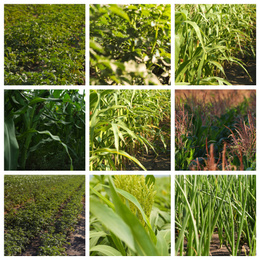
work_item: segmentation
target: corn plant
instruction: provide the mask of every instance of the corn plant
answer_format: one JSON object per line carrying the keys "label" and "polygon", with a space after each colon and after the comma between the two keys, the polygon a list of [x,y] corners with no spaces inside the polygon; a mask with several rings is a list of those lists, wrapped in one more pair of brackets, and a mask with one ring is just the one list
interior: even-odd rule
{"label": "corn plant", "polygon": [[5,149],[4,153],[5,159],[5,170],[46,169],[73,169],[73,164],[78,168],[84,169],[85,145],[85,140],[84,95],[80,95],[77,90],[5,90]]}
{"label": "corn plant", "polygon": [[149,175],[145,177],[140,175],[112,176],[102,176],[93,176],[90,183],[90,235],[89,250],[91,256],[99,256],[103,255],[116,256],[169,256],[171,251],[170,242],[171,221],[170,214],[170,177],[155,178]]}
{"label": "corn plant", "polygon": [[[221,245],[225,245],[229,252],[229,254],[234,256],[243,254],[248,255],[256,255],[256,176],[254,175],[198,175],[179,175],[175,177],[175,229],[177,234],[175,244],[175,255],[202,256],[206,256],[210,255],[210,244],[213,233],[217,233],[219,237]],[[244,249],[245,242],[249,247],[249,252]]]}
{"label": "corn plant", "polygon": [[251,77],[245,67],[246,65],[244,61],[250,57],[255,60],[256,54],[256,5],[249,5],[207,4],[201,4],[197,5],[175,5],[175,81],[177,84],[200,85],[230,85],[225,74],[225,69],[233,64],[237,64],[247,73],[249,78]]}
{"label": "corn plant", "polygon": [[167,152],[170,137],[169,130],[159,126],[161,121],[170,119],[170,91],[166,90],[90,90],[90,170],[111,170],[124,169],[128,159],[138,165],[141,169],[146,170],[136,157],[138,153],[147,153],[151,151],[156,154],[159,152]]}

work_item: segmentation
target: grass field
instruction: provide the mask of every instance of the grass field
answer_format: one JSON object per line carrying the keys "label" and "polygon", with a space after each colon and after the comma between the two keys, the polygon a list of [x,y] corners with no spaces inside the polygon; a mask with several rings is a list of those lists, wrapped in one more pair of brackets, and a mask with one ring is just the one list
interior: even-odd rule
{"label": "grass field", "polygon": [[175,170],[256,170],[256,94],[255,90],[196,90],[192,91],[176,90],[175,111]]}

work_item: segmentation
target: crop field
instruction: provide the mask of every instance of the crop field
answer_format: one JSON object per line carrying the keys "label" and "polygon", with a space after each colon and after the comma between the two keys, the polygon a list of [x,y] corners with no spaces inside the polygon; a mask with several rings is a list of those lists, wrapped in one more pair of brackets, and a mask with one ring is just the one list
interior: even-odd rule
{"label": "crop field", "polygon": [[171,94],[170,90],[90,90],[90,153],[90,170],[106,171],[107,170],[170,170],[170,154],[171,150],[170,143],[171,132],[170,128],[171,108]]}
{"label": "crop field", "polygon": [[256,256],[256,175],[177,175],[175,178],[175,255],[198,256]]}
{"label": "crop field", "polygon": [[256,90],[176,90],[175,109],[175,170],[215,170],[230,171],[237,170],[241,171],[246,170],[256,170]]}
{"label": "crop field", "polygon": [[162,4],[158,5],[154,4],[108,5],[90,4],[90,85],[171,85],[171,6],[168,4]]}
{"label": "crop field", "polygon": [[5,170],[85,170],[85,102],[84,100],[85,92],[77,90],[54,90],[4,90],[4,107],[5,111],[4,126],[4,166]]}
{"label": "crop field", "polygon": [[85,85],[85,5],[73,4],[6,4],[4,7],[4,79],[5,85]]}
{"label": "crop field", "polygon": [[256,4],[177,4],[175,7],[175,83],[181,85],[256,85]]}
{"label": "crop field", "polygon": [[90,227],[89,246],[90,256],[171,256],[171,176],[167,176],[137,175],[94,175],[90,180],[90,216],[89,223]]}
{"label": "crop field", "polygon": [[66,251],[65,246],[68,245],[68,235],[73,232],[78,220],[80,214],[83,210],[85,191],[85,175],[79,175],[5,175],[4,182],[4,252],[5,256],[27,256],[31,255],[38,256],[53,256],[66,255]]}

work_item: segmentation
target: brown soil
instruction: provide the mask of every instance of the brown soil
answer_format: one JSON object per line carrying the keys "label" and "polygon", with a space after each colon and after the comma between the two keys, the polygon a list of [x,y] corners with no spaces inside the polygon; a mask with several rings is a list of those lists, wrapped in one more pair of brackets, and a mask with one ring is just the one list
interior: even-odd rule
{"label": "brown soil", "polygon": [[234,64],[230,67],[225,69],[226,77],[227,75],[227,80],[233,85],[256,85],[256,62],[255,60],[251,60],[247,62],[245,67],[251,77],[251,79],[244,70],[242,67],[237,64]]}
{"label": "brown soil", "polygon": [[[157,156],[152,152],[148,153],[150,154],[146,154],[140,155],[142,154],[137,155],[136,157],[147,170],[152,171],[170,171],[171,169],[171,157],[170,152],[166,153],[162,153]],[[126,165],[126,170],[138,171],[142,170],[142,168],[132,162],[128,162],[130,163]]]}
{"label": "brown soil", "polygon": [[[220,241],[218,235],[219,234],[213,234],[210,245],[210,255],[213,256],[231,256],[230,252],[229,251],[225,245],[220,246]],[[242,248],[240,256],[245,256],[245,251],[247,256],[249,252],[249,248],[245,243],[242,247]],[[185,241],[184,246],[185,250],[187,247],[187,241]]]}
{"label": "brown soil", "polygon": [[82,213],[81,213],[79,217],[79,221],[76,227],[74,232],[70,234],[69,239],[69,241],[70,245],[66,246],[66,252],[67,256],[85,256],[85,197],[82,203],[84,204],[84,209]]}
{"label": "brown soil", "polygon": [[[74,231],[69,235],[68,240],[69,244],[65,246],[66,250],[66,255],[69,256],[85,256],[85,198],[81,201],[84,206],[84,208],[81,214],[80,214],[78,223]],[[39,245],[40,247],[40,239],[39,237],[35,237],[31,243],[27,248],[21,255],[22,256],[37,256]]]}

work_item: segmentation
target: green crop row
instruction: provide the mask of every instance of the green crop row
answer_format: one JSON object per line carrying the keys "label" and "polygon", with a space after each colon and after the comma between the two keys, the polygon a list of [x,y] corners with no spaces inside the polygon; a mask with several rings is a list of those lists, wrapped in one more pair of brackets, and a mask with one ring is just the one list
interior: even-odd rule
{"label": "green crop row", "polygon": [[4,152],[5,160],[5,170],[57,170],[74,169],[79,170],[85,169],[85,110],[84,91],[81,95],[78,90],[5,90],[5,122],[4,120],[5,148]]}
{"label": "green crop row", "polygon": [[[218,234],[221,247],[225,245],[230,255],[235,256],[243,254],[252,256],[256,255],[256,175],[199,175],[183,175],[175,177],[175,230],[176,234],[175,243],[175,255],[198,256],[210,256],[210,245],[212,237],[214,233]],[[245,244],[250,248],[246,251]]]}
{"label": "green crop row", "polygon": [[89,246],[90,256],[167,256],[171,255],[171,192],[170,185],[171,181],[169,176],[155,178],[149,174],[145,177],[142,175],[116,175],[114,176],[93,176],[90,182],[90,227]]}
{"label": "green crop row", "polygon": [[177,5],[175,9],[175,81],[177,84],[194,85],[226,85],[230,84],[227,79],[225,73],[226,67],[233,64],[237,64],[250,76],[245,67],[246,65],[244,61],[250,59],[255,59],[256,55],[256,5],[244,4],[197,4]]}
{"label": "green crop row", "polygon": [[170,124],[166,125],[170,120],[170,90],[90,90],[90,170],[111,170],[124,169],[127,161],[131,161],[138,165],[141,169],[146,170],[136,157],[138,153],[147,153],[152,150],[154,154],[170,152]]}
{"label": "green crop row", "polygon": [[[59,176],[55,175],[45,176],[5,175],[5,220],[4,222],[5,236],[4,240],[5,254],[7,256],[21,255],[32,242],[35,237],[39,238],[40,244],[38,249],[36,249],[38,255],[60,255],[64,254],[64,246],[68,232],[72,231],[78,216],[82,210],[82,206],[81,202],[84,195],[85,187],[85,176],[76,175],[74,176]],[[22,199],[13,201],[17,197],[23,198]],[[24,198],[24,193],[28,195]]]}
{"label": "green crop row", "polygon": [[5,85],[85,85],[85,5],[80,5],[68,4],[70,5],[29,4],[17,5],[9,4],[4,6],[5,30],[4,38],[5,52]]}

